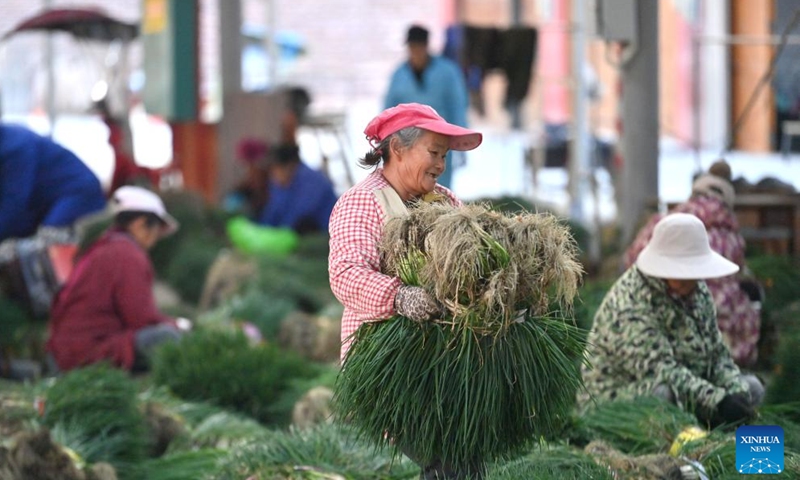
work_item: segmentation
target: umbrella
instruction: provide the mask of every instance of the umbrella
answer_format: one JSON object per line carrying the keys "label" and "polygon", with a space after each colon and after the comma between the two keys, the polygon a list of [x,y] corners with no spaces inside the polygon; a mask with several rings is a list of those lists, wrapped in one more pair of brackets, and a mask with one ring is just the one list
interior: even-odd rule
{"label": "umbrella", "polygon": [[115,40],[130,40],[136,37],[139,29],[137,24],[127,23],[113,18],[104,13],[100,8],[54,8],[46,9],[22,22],[1,38],[5,40],[18,33],[37,30],[50,32],[61,31],[68,33],[79,39],[102,41],[109,42]]}

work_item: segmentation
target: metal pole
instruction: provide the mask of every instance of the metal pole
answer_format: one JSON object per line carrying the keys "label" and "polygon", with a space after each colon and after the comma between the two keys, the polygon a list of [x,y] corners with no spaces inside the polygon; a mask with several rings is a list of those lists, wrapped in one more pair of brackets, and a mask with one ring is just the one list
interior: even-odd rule
{"label": "metal pole", "polygon": [[572,73],[572,138],[569,161],[570,217],[584,224],[585,216],[583,204],[587,192],[586,181],[588,170],[588,145],[589,133],[586,103],[586,87],[583,74],[585,55],[585,41],[584,16],[585,0],[572,0],[571,9],[573,32],[571,39]]}
{"label": "metal pole", "polygon": [[712,149],[718,152],[724,149],[731,125],[731,87],[729,79],[721,82],[717,76],[718,72],[730,72],[731,46],[721,43],[708,43],[708,35],[714,35],[728,31],[730,23],[729,12],[730,6],[728,2],[716,2],[712,4],[701,2],[701,35],[697,39],[700,45],[700,97],[703,103],[701,111],[701,138],[703,147]]}
{"label": "metal pole", "polygon": [[521,25],[522,21],[522,4],[521,0],[512,0],[511,11],[511,25]]}
{"label": "metal pole", "polygon": [[[513,27],[521,26],[522,24],[523,8],[521,0],[511,0],[511,12],[510,25]],[[521,104],[515,103],[510,109],[512,128],[516,130],[522,128],[522,108]]]}
{"label": "metal pole", "polygon": [[268,75],[269,81],[269,85],[272,89],[278,85],[278,63],[280,54],[277,39],[277,30],[278,26],[277,17],[277,8],[274,0],[265,0],[267,5],[267,25],[268,25],[266,38],[269,61],[268,67],[269,69]]}
{"label": "metal pole", "polygon": [[701,125],[701,78],[700,61],[701,47],[699,39],[700,22],[696,21],[697,24],[692,27],[691,47],[692,49],[692,83],[691,87],[692,93],[692,112],[693,142],[695,166],[695,170],[698,172],[702,169],[701,162],[702,134]]}
{"label": "metal pole", "polygon": [[622,192],[620,218],[623,245],[627,245],[635,234],[648,205],[658,201],[659,113],[658,2],[648,1],[637,2],[638,42],[638,52],[622,65],[623,94],[622,103],[622,116],[624,128],[621,140],[623,153]]}
{"label": "metal pole", "polygon": [[588,6],[586,0],[571,0],[571,11],[573,30],[571,39],[572,55],[572,99],[573,103],[572,138],[569,161],[570,216],[590,231],[590,242],[587,254],[591,264],[595,266],[600,259],[600,248],[599,225],[591,219],[600,218],[597,214],[599,207],[595,201],[595,215],[590,217],[584,206],[590,198],[597,200],[596,190],[591,185],[594,174],[590,153],[591,132],[589,126],[588,110],[587,105],[589,99],[584,71],[586,67],[586,10]]}
{"label": "metal pole", "polygon": [[[52,33],[48,33],[45,42],[46,81],[47,85],[46,102],[45,108],[49,126],[49,131],[48,135],[52,137],[54,132],[56,116],[56,94],[54,40]],[[44,8],[48,9],[52,7],[53,0],[44,0]]]}

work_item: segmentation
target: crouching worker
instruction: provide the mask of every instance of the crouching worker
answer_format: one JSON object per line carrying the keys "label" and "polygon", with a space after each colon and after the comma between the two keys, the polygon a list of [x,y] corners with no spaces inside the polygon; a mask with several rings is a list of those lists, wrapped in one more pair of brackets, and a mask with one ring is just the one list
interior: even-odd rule
{"label": "crouching worker", "polygon": [[747,422],[755,416],[755,407],[763,400],[764,388],[755,376],[742,374],[732,359],[718,329],[713,299],[703,279],[723,277],[737,272],[739,267],[711,250],[704,225],[696,216],[676,212],[665,217],[655,226],[652,239],[640,254],[635,262],[610,289],[597,313],[588,339],[590,367],[584,367],[583,377],[588,393],[598,402],[642,396],[657,396],[694,412],[701,424],[711,428]]}
{"label": "crouching worker", "polygon": [[54,368],[63,371],[103,361],[134,372],[146,370],[152,349],[163,342],[177,341],[191,325],[186,319],[173,319],[159,312],[152,292],[154,273],[147,251],[161,239],[177,230],[178,224],[166,211],[163,202],[156,194],[139,187],[123,186],[114,193],[111,200],[114,213],[114,223],[80,258],[66,283],[54,299],[51,316],[47,349]]}

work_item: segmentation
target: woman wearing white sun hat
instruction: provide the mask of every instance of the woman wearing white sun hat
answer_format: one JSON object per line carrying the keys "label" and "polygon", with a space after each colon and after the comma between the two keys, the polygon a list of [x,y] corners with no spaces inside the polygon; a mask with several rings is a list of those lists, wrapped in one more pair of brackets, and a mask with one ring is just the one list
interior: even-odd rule
{"label": "woman wearing white sun hat", "polygon": [[738,271],[738,266],[711,250],[704,224],[691,214],[675,213],[666,216],[655,226],[652,239],[638,257],[635,265],[628,269],[609,291],[596,315],[588,340],[590,367],[584,367],[583,376],[589,395],[584,395],[582,400],[604,401],[653,395],[666,399],[694,412],[701,422],[713,428],[719,425],[745,422],[754,416],[754,409],[763,397],[763,386],[753,375],[744,375],[734,363],[717,327],[715,305],[704,280],[729,275]]}
{"label": "woman wearing white sun hat", "polygon": [[[709,166],[708,172],[697,177],[693,183],[691,197],[672,208],[670,213],[687,213],[697,216],[705,225],[710,245],[713,250],[744,269],[746,242],[741,234],[738,220],[733,208],[735,195],[731,180],[731,168],[723,159]],[[736,274],[707,280],[707,285],[713,297],[717,313],[717,323],[724,341],[728,347],[734,360],[740,368],[751,366],[757,362],[761,320],[760,311],[753,300],[759,298],[760,285],[740,272]],[[656,213],[638,233],[623,256],[625,268],[632,266],[650,239],[655,225],[664,215]]]}

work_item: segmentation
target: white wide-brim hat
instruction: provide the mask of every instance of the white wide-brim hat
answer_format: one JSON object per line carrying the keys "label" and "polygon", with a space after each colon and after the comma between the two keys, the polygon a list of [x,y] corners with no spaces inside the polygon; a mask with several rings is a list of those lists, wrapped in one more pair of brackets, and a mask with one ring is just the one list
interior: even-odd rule
{"label": "white wide-brim hat", "polygon": [[694,215],[682,213],[674,213],[664,217],[655,226],[652,237],[648,244],[641,252],[636,261],[636,265],[640,271],[646,275],[659,278],[681,280],[698,280],[722,277],[736,273],[739,269],[738,265],[728,260],[711,249],[705,227],[701,220]]}
{"label": "white wide-brim hat", "polygon": [[154,214],[164,222],[164,227],[161,233],[164,236],[170,235],[178,230],[179,224],[177,220],[167,212],[163,202],[159,196],[153,192],[144,188],[136,186],[124,186],[117,189],[112,196],[112,209],[115,214],[124,211],[149,212]]}

